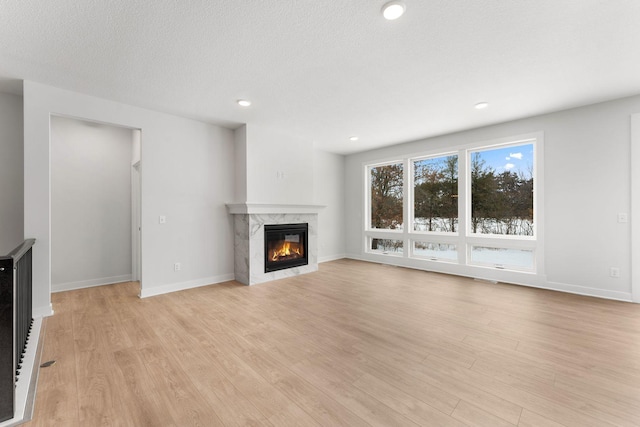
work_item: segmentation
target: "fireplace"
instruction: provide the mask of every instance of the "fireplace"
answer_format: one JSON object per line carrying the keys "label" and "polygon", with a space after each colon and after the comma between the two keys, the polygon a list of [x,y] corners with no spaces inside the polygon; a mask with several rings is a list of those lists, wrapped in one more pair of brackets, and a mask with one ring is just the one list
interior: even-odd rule
{"label": "fireplace", "polygon": [[[236,203],[227,205],[229,212],[234,218],[234,276],[235,280],[246,285],[253,285],[314,272],[318,270],[318,213],[325,206],[313,205],[297,205]],[[281,234],[283,228],[292,228],[288,225],[307,227],[300,239],[304,243],[302,247],[305,260],[294,259],[292,264],[301,264],[292,269],[286,260],[273,261],[273,251],[269,260],[264,254],[269,253],[268,234],[269,226],[277,225],[280,230],[275,230],[277,234]],[[285,235],[297,234],[301,230],[297,229],[292,233],[286,231]],[[290,241],[296,238],[289,238],[290,247],[289,251],[291,254],[291,243],[302,243]],[[277,270],[272,269],[276,265],[284,268]],[[276,240],[288,240],[284,237]]]}
{"label": "fireplace", "polygon": [[299,224],[290,224],[264,225],[265,259],[265,273],[275,271],[306,265],[308,264],[308,223],[301,223]]}

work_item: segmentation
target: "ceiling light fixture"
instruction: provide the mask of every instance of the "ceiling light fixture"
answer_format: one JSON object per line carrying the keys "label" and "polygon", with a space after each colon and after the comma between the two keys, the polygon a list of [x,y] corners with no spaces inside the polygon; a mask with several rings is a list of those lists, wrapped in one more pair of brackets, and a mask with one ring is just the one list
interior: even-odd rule
{"label": "ceiling light fixture", "polygon": [[243,107],[247,107],[251,106],[251,101],[243,99],[238,99],[237,101],[238,105],[242,106]]}
{"label": "ceiling light fixture", "polygon": [[486,102],[480,102],[476,104],[475,103],[475,108],[478,109],[483,109],[487,108],[489,104]]}
{"label": "ceiling light fixture", "polygon": [[348,140],[353,141],[358,141],[359,138],[356,136],[352,136],[348,138],[350,139]]}
{"label": "ceiling light fixture", "polygon": [[394,20],[402,16],[406,9],[404,2],[400,1],[392,1],[385,4],[382,8],[382,13],[385,19],[390,20]]}

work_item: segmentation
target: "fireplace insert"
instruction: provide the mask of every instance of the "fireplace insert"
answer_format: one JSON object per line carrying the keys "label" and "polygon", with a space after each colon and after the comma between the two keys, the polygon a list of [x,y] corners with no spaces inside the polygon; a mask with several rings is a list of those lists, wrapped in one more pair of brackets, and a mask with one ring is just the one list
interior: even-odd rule
{"label": "fireplace insert", "polygon": [[265,272],[269,272],[306,265],[308,264],[308,223],[301,223],[299,224],[288,224],[264,225],[265,257]]}

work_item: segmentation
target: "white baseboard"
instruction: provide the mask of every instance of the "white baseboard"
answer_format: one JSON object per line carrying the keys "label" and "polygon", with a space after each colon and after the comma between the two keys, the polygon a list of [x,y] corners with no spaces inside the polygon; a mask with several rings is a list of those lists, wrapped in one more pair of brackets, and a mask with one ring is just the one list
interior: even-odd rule
{"label": "white baseboard", "polygon": [[347,254],[346,258],[367,262],[387,264],[400,266],[428,271],[432,271],[440,273],[458,275],[465,277],[477,278],[485,280],[496,281],[517,285],[575,294],[586,296],[629,302],[633,302],[631,292],[614,291],[587,287],[576,285],[548,281],[545,276],[536,276],[538,280],[526,282],[511,282],[494,278],[478,277],[472,274],[464,273],[458,274],[452,272],[429,270],[406,265],[399,260],[390,260],[389,262],[381,261],[373,261],[364,257],[359,254]]}
{"label": "white baseboard", "polygon": [[541,288],[569,293],[601,298],[628,302],[632,302],[632,296],[631,292],[626,292],[614,291],[592,288],[576,285],[567,284],[556,282],[547,282],[545,286],[535,286]]}
{"label": "white baseboard", "polygon": [[234,273],[199,279],[185,282],[175,283],[157,286],[144,286],[144,282],[140,294],[140,298],[144,298],[179,291],[225,282],[234,280]]}
{"label": "white baseboard", "polygon": [[111,284],[132,281],[132,274],[127,275],[123,275],[101,278],[92,279],[80,281],[64,283],[52,284],[52,293],[86,288]]}
{"label": "white baseboard", "polygon": [[333,261],[340,259],[346,258],[348,256],[345,254],[340,254],[336,255],[332,255],[318,258],[318,263],[321,263]]}

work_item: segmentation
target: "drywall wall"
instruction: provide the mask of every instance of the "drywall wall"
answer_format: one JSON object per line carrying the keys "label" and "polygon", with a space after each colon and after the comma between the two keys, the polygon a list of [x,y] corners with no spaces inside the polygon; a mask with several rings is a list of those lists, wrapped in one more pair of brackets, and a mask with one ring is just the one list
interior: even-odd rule
{"label": "drywall wall", "polygon": [[312,142],[303,140],[272,129],[256,125],[246,125],[246,173],[247,197],[246,202],[253,203],[286,204],[313,204],[314,190],[313,174],[314,164],[314,151]]}
{"label": "drywall wall", "polygon": [[[141,130],[142,140],[142,297],[233,279],[233,226],[224,204],[233,198],[234,158],[233,131],[213,125],[59,89],[26,80],[24,86],[25,212],[25,233],[38,239],[38,250],[34,250],[33,260],[34,296],[34,316],[51,314],[50,294],[51,290],[50,187],[49,123],[51,114],[67,116],[112,124]],[[174,271],[175,262],[181,262],[181,271]],[[159,224],[160,215],[166,216],[166,223]]]}
{"label": "drywall wall", "polygon": [[51,121],[50,147],[51,157],[51,270],[52,292],[131,280],[132,269],[131,254],[131,174],[133,129],[106,125],[63,117],[52,116]]}
{"label": "drywall wall", "polygon": [[345,199],[344,176],[344,156],[317,150],[314,153],[314,196],[315,204],[326,206],[318,214],[318,244],[319,262],[324,262],[345,257]]}
{"label": "drywall wall", "polygon": [[254,125],[245,125],[235,130],[235,183],[234,202],[301,205],[308,204],[326,206],[319,213],[319,229],[318,240],[319,261],[323,262],[344,257],[344,156],[315,150],[313,144],[280,132]]}
{"label": "drywall wall", "polygon": [[243,203],[247,201],[247,126],[243,125],[234,131],[235,166],[234,185],[234,197],[233,202]]}
{"label": "drywall wall", "polygon": [[631,225],[631,276],[632,298],[634,302],[640,303],[640,112],[632,115],[631,120],[631,153],[630,157],[631,165],[631,213],[630,217]]}
{"label": "drywall wall", "polygon": [[[416,154],[429,150],[536,132],[544,133],[544,222],[544,270],[535,277],[520,275],[514,282],[560,290],[631,301],[630,223],[617,223],[617,213],[630,213],[630,116],[640,111],[640,96],[637,96],[472,130],[398,145],[347,156],[345,162],[347,252],[352,258],[370,259],[372,255],[364,253],[363,235],[364,223],[364,163]],[[401,258],[394,261],[401,265],[467,275],[495,277],[495,270],[465,269],[453,266]],[[620,268],[621,278],[613,278],[608,275],[611,266]],[[379,257],[375,261],[387,262]]]}
{"label": "drywall wall", "polygon": [[0,93],[0,145],[2,149],[0,157],[0,194],[2,194],[2,200],[0,204],[0,255],[5,255],[21,243],[24,239],[23,230],[23,104],[22,97],[12,94]]}
{"label": "drywall wall", "polygon": [[141,161],[141,131],[138,129],[133,129],[131,133],[132,142],[131,147],[131,166]]}

